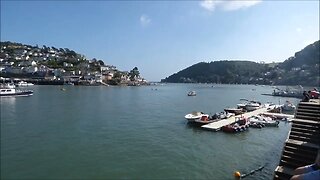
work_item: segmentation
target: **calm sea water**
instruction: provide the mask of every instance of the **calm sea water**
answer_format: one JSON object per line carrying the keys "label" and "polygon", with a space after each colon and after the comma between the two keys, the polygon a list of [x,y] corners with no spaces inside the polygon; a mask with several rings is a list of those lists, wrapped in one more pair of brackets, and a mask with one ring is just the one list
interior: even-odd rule
{"label": "calm sea water", "polygon": [[[188,124],[183,115],[196,110],[211,113],[222,111],[226,107],[232,107],[239,103],[240,98],[255,99],[264,102],[283,102],[288,99],[259,95],[263,93],[271,93],[273,89],[269,86],[188,84],[167,84],[167,85],[136,87],[99,87],[65,86],[66,91],[61,91],[59,86],[33,86],[34,95],[30,97],[1,98],[1,179],[234,179],[233,174],[236,169],[244,173],[267,163],[265,168],[246,179],[272,179],[274,170],[278,163],[282,148],[291,125],[287,123],[281,122],[278,128],[251,129],[245,132],[237,134],[228,134],[221,132],[211,132]],[[198,96],[190,97],[186,95],[189,90],[195,90]],[[297,104],[298,99],[289,99]]]}

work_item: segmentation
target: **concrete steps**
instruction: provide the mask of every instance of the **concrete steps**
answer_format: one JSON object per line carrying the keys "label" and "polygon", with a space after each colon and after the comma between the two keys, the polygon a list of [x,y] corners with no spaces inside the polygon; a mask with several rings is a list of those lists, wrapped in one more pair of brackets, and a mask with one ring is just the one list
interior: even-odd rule
{"label": "concrete steps", "polygon": [[293,151],[289,149],[285,149],[283,152],[283,155],[292,157],[293,156],[297,156],[297,158],[302,158],[306,160],[307,162],[314,161],[313,156],[309,156],[304,153],[300,153],[299,151]]}
{"label": "concrete steps", "polygon": [[295,115],[295,118],[299,119],[310,120],[317,122],[320,122],[320,117],[315,117],[307,115],[301,115],[297,114],[299,115]]}
{"label": "concrete steps", "polygon": [[320,109],[317,108],[313,109],[309,109],[301,108],[303,109],[299,108],[299,112],[313,113],[320,113]]}
{"label": "concrete steps", "polygon": [[305,133],[314,134],[318,134],[319,136],[320,132],[319,129],[308,129],[308,127],[302,127],[304,126],[300,127],[302,126],[298,127],[300,126],[296,127],[298,126],[292,126],[291,131]]}
{"label": "concrete steps", "polygon": [[296,122],[297,123],[293,123],[292,126],[292,128],[299,128],[308,130],[313,131],[319,131],[320,127],[319,129],[316,125],[305,124],[301,123],[303,124],[300,124]]}
{"label": "concrete steps", "polygon": [[283,166],[278,166],[276,169],[275,173],[276,172],[275,176],[276,174],[277,178],[274,178],[280,180],[285,180],[290,179],[293,174],[293,171],[294,169]]}
{"label": "concrete steps", "polygon": [[293,176],[293,171],[295,168],[303,166],[314,163],[316,157],[320,146],[320,99],[316,100],[311,100],[314,102],[300,102],[294,116],[292,123],[292,127],[284,146],[281,158],[279,165],[275,170],[274,179],[289,179]]}
{"label": "concrete steps", "polygon": [[320,138],[319,134],[316,134],[304,133],[292,131],[290,134],[289,138],[291,139],[298,140],[306,142],[309,142],[317,144],[320,142]]}

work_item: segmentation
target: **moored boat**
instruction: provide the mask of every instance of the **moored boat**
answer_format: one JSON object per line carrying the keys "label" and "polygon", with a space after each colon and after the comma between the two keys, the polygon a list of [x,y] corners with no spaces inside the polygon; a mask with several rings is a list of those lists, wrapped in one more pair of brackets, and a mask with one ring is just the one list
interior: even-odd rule
{"label": "moored boat", "polygon": [[7,88],[11,89],[16,87],[14,83],[8,83],[2,84],[1,82],[0,87],[0,88],[4,89],[2,88]]}
{"label": "moored boat", "polygon": [[294,111],[296,108],[297,107],[290,102],[291,101],[286,101],[286,103],[285,104],[281,106],[282,111]]}
{"label": "moored boat", "polygon": [[186,118],[189,122],[193,122],[197,119],[199,119],[203,116],[205,116],[209,117],[209,115],[207,114],[202,113],[204,112],[192,112],[192,113],[185,115],[185,120]]}
{"label": "moored boat", "polygon": [[194,120],[194,122],[202,124],[206,124],[219,121],[220,120],[222,119],[213,119],[207,115],[203,115],[201,118],[197,119]]}
{"label": "moored boat", "polygon": [[34,84],[33,83],[29,83],[24,81],[21,81],[17,83],[16,86],[21,87],[33,86]]}
{"label": "moored boat", "polygon": [[252,122],[250,122],[250,127],[257,128],[262,128],[266,126],[262,123]]}
{"label": "moored boat", "polygon": [[266,126],[273,127],[277,127],[279,123],[279,121],[275,120],[274,120],[270,117],[258,115],[257,116],[253,116],[248,119],[249,120],[251,124],[257,123],[258,124],[262,124]]}
{"label": "moored boat", "polygon": [[234,113],[235,115],[239,115],[244,113],[245,110],[242,108],[225,108],[224,111],[228,113]]}
{"label": "moored boat", "polygon": [[233,133],[238,132],[246,131],[249,127],[249,121],[245,118],[241,118],[235,122],[228,125],[221,127],[222,131],[227,132]]}
{"label": "moored boat", "polygon": [[261,108],[261,103],[256,101],[250,101],[245,105],[245,109],[249,111],[253,111],[258,109]]}

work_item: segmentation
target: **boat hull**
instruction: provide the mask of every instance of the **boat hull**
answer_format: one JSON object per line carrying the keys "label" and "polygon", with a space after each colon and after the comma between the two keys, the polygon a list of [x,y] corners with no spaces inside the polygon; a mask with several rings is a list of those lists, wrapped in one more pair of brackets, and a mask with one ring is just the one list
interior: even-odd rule
{"label": "boat hull", "polygon": [[233,114],[237,115],[243,114],[243,109],[229,108],[225,108],[224,111],[228,113],[235,113]]}
{"label": "boat hull", "polygon": [[207,114],[196,114],[198,115],[191,114],[187,114],[186,116],[185,114],[185,119],[189,120],[187,121],[189,122],[193,122],[198,119],[199,119],[203,116],[205,116],[209,117],[209,115]]}
{"label": "boat hull", "polygon": [[22,96],[29,96],[33,95],[33,91],[21,91],[23,92],[19,92],[4,94],[0,94],[0,97],[7,97]]}
{"label": "boat hull", "polygon": [[246,119],[243,119],[239,120],[229,125],[224,126],[220,129],[222,129],[222,131],[229,133],[233,133],[246,131],[249,127],[249,121],[246,120]]}

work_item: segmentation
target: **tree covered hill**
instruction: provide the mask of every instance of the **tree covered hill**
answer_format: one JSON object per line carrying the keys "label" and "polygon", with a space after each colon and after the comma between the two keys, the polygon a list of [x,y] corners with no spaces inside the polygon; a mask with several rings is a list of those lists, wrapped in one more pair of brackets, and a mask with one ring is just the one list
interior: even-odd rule
{"label": "tree covered hill", "polygon": [[258,63],[247,61],[217,61],[213,62],[205,63],[207,62],[201,62],[185,69],[167,78],[165,82],[180,82],[195,83],[199,82],[204,83],[208,83],[212,82],[219,83],[245,83],[249,81],[251,77],[256,76],[256,77],[260,76],[260,72],[264,72],[268,69],[268,65],[263,65]]}
{"label": "tree covered hill", "polygon": [[319,76],[319,62],[320,56],[319,47],[320,41],[318,41],[310,45],[309,45],[302,50],[296,53],[294,57],[291,57],[281,63],[271,63],[267,64],[241,60],[235,61],[231,61],[223,60],[225,61],[202,62],[195,64],[168,77],[162,80],[162,82],[185,83],[229,83],[262,84],[297,85],[297,84],[306,85],[319,86],[320,81]]}
{"label": "tree covered hill", "polygon": [[284,69],[289,70],[292,68],[305,66],[303,65],[312,66],[319,64],[320,50],[320,41],[316,41],[316,42],[307,46],[302,50],[298,52],[296,52],[294,56],[289,58],[282,63],[278,66]]}

